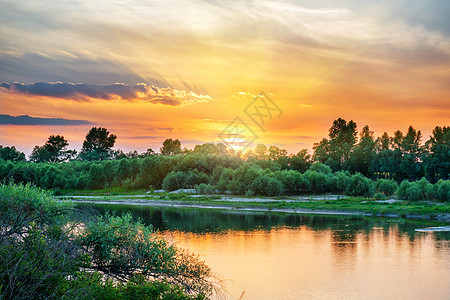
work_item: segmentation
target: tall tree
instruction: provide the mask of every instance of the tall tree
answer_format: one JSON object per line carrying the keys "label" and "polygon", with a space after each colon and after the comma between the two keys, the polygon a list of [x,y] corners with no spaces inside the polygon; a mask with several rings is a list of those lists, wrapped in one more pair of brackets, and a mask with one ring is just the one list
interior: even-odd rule
{"label": "tall tree", "polygon": [[391,145],[392,141],[387,132],[384,132],[382,136],[377,138],[376,141],[376,150],[378,151],[382,151],[391,149]]}
{"label": "tall tree", "polygon": [[424,168],[427,179],[434,182],[440,179],[449,179],[450,169],[450,126],[436,126],[434,129],[430,138],[425,144],[425,151],[423,155]]}
{"label": "tall tree", "polygon": [[82,150],[80,154],[80,158],[84,160],[101,160],[109,158],[111,155],[111,149],[114,145],[117,137],[116,135],[110,133],[106,128],[98,127],[92,127],[86,136],[85,140],[83,143]]}
{"label": "tall tree", "polygon": [[30,160],[34,162],[60,162],[65,161],[70,159],[76,155],[76,150],[68,150],[67,148],[69,144],[67,140],[63,136],[59,135],[50,135],[46,143],[42,146],[35,146],[30,156]]}
{"label": "tall tree", "polygon": [[360,140],[358,144],[354,147],[347,162],[348,168],[351,172],[359,172],[366,176],[371,176],[372,170],[371,171],[372,164],[372,160],[374,156],[375,146],[375,142],[373,132],[370,130],[368,125],[363,127],[363,128],[360,134]]}
{"label": "tall tree", "polygon": [[177,155],[182,153],[181,146],[181,142],[177,139],[173,140],[171,139],[167,139],[163,142],[163,146],[160,149],[161,154],[167,156],[173,155]]}
{"label": "tall tree", "polygon": [[400,169],[401,167],[401,177],[405,179],[414,180],[418,180],[424,175],[423,172],[422,164],[420,160],[423,150],[420,144],[422,136],[420,130],[417,131],[410,125],[403,139],[401,145],[402,159]]}
{"label": "tall tree", "polygon": [[267,160],[268,158],[269,153],[268,149],[265,145],[261,144],[258,144],[255,149],[254,152],[256,155],[257,159],[263,160]]}
{"label": "tall tree", "polygon": [[274,161],[278,160],[282,158],[286,158],[287,156],[287,150],[283,149],[278,148],[280,147],[274,146],[270,146],[268,150],[268,156],[270,160]]}
{"label": "tall tree", "polygon": [[346,161],[348,160],[351,151],[356,142],[357,135],[356,124],[352,119],[348,122],[341,118],[334,120],[329,132],[329,139],[324,139],[319,143],[314,144],[314,158],[329,165],[335,171],[341,169]]}
{"label": "tall tree", "polygon": [[309,154],[307,149],[302,149],[295,155],[291,154],[289,157],[288,161],[288,165],[286,168],[298,171],[302,173],[306,171],[311,165],[311,155]]}

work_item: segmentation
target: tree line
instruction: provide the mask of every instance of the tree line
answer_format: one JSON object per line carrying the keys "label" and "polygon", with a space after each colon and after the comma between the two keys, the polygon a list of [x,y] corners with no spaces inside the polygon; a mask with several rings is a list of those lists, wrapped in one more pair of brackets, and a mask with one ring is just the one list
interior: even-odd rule
{"label": "tree line", "polygon": [[[286,150],[273,146],[258,145],[255,149],[242,153],[232,151],[222,144],[209,143],[195,146],[193,150],[183,149],[179,140],[165,139],[159,154],[150,149],[140,154],[135,151],[127,153],[112,149],[117,137],[104,128],[92,128],[87,135],[80,153],[67,149],[68,142],[61,136],[51,136],[43,146],[36,146],[27,163],[24,154],[11,147],[0,147],[0,180],[32,183],[47,189],[100,189],[110,187],[123,187],[129,189],[159,189],[196,188],[204,192],[224,191],[245,195],[268,195],[322,193],[331,192],[370,196],[388,196],[401,187],[400,194],[404,199],[439,199],[446,201],[448,197],[450,158],[450,127],[435,127],[429,139],[423,145],[421,132],[410,126],[405,133],[397,130],[391,138],[386,132],[377,139],[366,125],[358,135],[355,122],[336,119],[329,130],[329,137],[315,144],[313,156],[304,149],[295,154],[288,154]],[[386,189],[379,186],[391,186]]]}

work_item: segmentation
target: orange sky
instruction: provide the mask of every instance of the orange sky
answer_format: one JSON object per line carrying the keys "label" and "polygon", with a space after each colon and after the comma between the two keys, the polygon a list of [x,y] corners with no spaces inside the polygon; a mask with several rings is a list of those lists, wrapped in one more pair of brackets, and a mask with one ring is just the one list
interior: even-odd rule
{"label": "orange sky", "polygon": [[[63,134],[68,140],[71,147],[79,149],[86,133],[92,125],[106,127],[118,136],[116,149],[145,151],[148,147],[158,151],[164,138],[179,138],[188,149],[199,143],[220,141],[219,135],[235,117],[243,118],[259,137],[253,144],[277,145],[297,153],[302,147],[311,150],[313,143],[326,136],[333,120],[339,117],[355,121],[360,129],[367,124],[380,136],[385,130],[390,134],[399,129],[405,131],[410,124],[421,130],[426,140],[435,126],[449,125],[450,105],[450,53],[449,24],[444,18],[450,4],[444,1],[432,1],[420,4],[413,1],[368,3],[363,8],[359,1],[345,1],[340,4],[330,1],[266,1],[256,2],[224,1],[213,4],[201,1],[142,2],[114,1],[73,1],[69,3],[6,1],[0,0],[3,8],[0,17],[2,35],[0,39],[0,82],[8,83],[19,82],[24,84],[12,88],[0,87],[0,114],[12,116],[25,115],[43,118],[58,118],[89,121],[87,125],[12,125],[5,121],[0,124],[0,145],[14,145],[28,154],[34,145],[42,145],[50,134]],[[283,113],[267,122],[263,129],[256,127],[243,110],[260,91],[267,92]],[[84,88],[103,92],[107,86],[117,82],[138,89],[146,87],[145,92],[133,92],[131,98],[109,88],[102,96],[92,94]],[[57,91],[55,82],[72,83],[86,83],[63,92]],[[35,82],[43,83],[38,91]]]}

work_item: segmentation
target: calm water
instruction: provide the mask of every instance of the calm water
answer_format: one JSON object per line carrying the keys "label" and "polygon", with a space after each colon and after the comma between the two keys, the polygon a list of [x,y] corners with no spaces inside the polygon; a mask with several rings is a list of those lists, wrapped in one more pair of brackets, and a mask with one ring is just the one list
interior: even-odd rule
{"label": "calm water", "polygon": [[387,219],[367,219],[355,217],[300,215],[290,214],[260,213],[189,209],[158,208],[120,205],[96,206],[100,211],[111,210],[119,212],[131,211],[133,215],[139,217],[159,230],[169,239],[199,255],[215,272],[228,280],[228,299],[238,299],[244,292],[243,299],[450,299],[450,233],[418,233],[413,229],[433,225],[417,221],[397,222]]}

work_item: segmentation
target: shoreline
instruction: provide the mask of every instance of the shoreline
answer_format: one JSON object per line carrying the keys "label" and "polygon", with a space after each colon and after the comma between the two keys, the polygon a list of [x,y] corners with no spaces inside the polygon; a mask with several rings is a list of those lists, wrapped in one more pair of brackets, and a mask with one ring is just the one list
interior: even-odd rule
{"label": "shoreline", "polygon": [[[130,197],[118,196],[116,200],[100,200],[101,197],[72,196],[59,198],[59,200],[71,201],[75,203],[108,205],[106,204],[119,205],[131,205],[142,206],[165,207],[175,207],[213,209],[223,210],[244,211],[269,212],[303,214],[332,215],[363,216],[375,217],[396,218],[418,219],[431,220],[448,223],[450,223],[450,213],[434,215],[428,214],[416,214],[412,213],[403,215],[393,212],[377,213],[352,210],[325,209],[293,208],[266,207],[263,200],[262,205],[250,206],[248,202],[240,202],[235,200],[229,201],[229,205],[225,204],[215,204],[210,202],[208,203],[199,203],[175,200],[162,200],[140,199],[129,199],[138,197]],[[119,199],[124,199],[121,201]]]}

